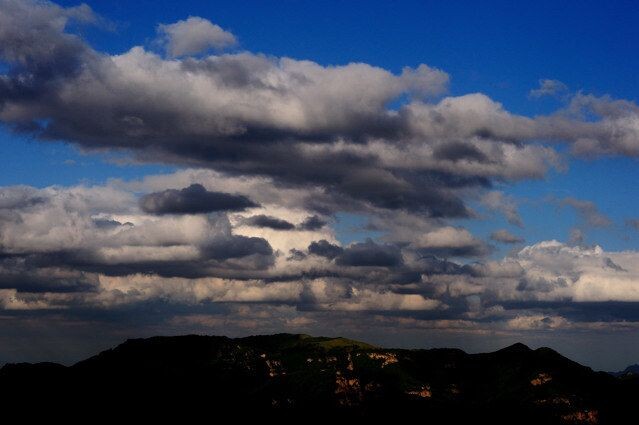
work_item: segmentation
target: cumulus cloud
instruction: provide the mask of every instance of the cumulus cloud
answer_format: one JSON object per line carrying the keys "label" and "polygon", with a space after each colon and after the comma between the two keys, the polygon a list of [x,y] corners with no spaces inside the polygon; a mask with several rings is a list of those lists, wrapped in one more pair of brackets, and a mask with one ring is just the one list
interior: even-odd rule
{"label": "cumulus cloud", "polygon": [[[443,93],[449,78],[444,72],[422,64],[413,69],[405,67],[399,75],[362,63],[325,67],[313,62],[246,53],[167,60],[137,46],[118,56],[102,54],[41,16],[4,9],[5,20],[21,21],[3,41],[1,53],[11,70],[2,80],[0,120],[18,129],[27,129],[45,139],[67,140],[87,148],[130,149],[139,159],[206,166],[227,173],[267,176],[287,184],[323,188],[335,203],[360,208],[410,209],[440,217],[460,217],[469,215],[459,191],[469,187],[486,187],[492,178],[512,180],[542,177],[548,167],[557,166],[557,156],[551,148],[513,144],[514,139],[537,138],[535,121],[507,113],[500,105],[480,94],[446,98],[434,104],[424,102],[428,97]],[[13,48],[10,39],[42,36],[64,47],[70,57],[62,75],[50,81],[16,60],[18,50],[26,65],[37,63],[56,71],[57,61],[38,49]],[[387,109],[388,104],[406,95],[412,100],[398,110]],[[65,9],[41,6],[50,14],[64,14]],[[28,34],[22,28],[37,28]]]}
{"label": "cumulus cloud", "polygon": [[221,49],[235,45],[238,42],[233,34],[224,30],[219,26],[204,18],[191,16],[185,20],[181,20],[172,24],[159,24],[157,30],[161,36],[161,40],[165,45],[167,52],[171,57],[175,57],[198,54],[211,49]]}
{"label": "cumulus cloud", "polygon": [[259,205],[253,202],[245,196],[225,193],[208,191],[200,184],[193,184],[188,187],[180,190],[170,189],[145,195],[140,199],[140,206],[144,212],[155,214],[199,214],[220,211],[240,211],[250,208],[258,207]]}
{"label": "cumulus cloud", "polygon": [[606,252],[600,247],[571,246],[555,241],[544,241],[524,248],[513,256],[498,262],[474,266],[471,274],[475,277],[467,280],[466,284],[476,283],[475,289],[486,297],[495,299],[501,302],[514,301],[561,302],[587,302],[634,301],[638,299],[637,295],[639,287],[636,283],[639,271],[633,264],[639,254],[633,251],[623,252]]}
{"label": "cumulus cloud", "polygon": [[[0,211],[0,260],[5,286],[11,282],[19,289],[40,286],[54,291],[57,284],[63,290],[91,288],[85,273],[103,273],[111,275],[125,275],[138,272],[156,273],[162,275],[215,275],[232,273],[238,266],[225,261],[246,256],[243,270],[267,268],[272,262],[273,250],[264,238],[235,235],[226,216],[185,215],[149,216],[138,211],[135,193],[107,186],[79,187],[53,187],[42,189],[23,187],[0,188],[0,197],[3,201]],[[197,189],[197,193],[203,195],[202,201],[207,202],[210,192]],[[43,283],[33,282],[36,275]],[[61,269],[60,273],[51,273],[56,268]],[[186,212],[183,208],[172,212]],[[23,279],[16,279],[22,273]],[[26,283],[16,284],[20,280]]]}
{"label": "cumulus cloud", "polygon": [[[280,244],[257,227],[245,226],[240,219],[233,221],[223,213],[212,215],[149,215],[139,210],[136,193],[162,185],[179,186],[191,179],[235,188],[245,196],[253,197],[255,187],[243,180],[244,186],[234,186],[234,176],[223,182],[217,174],[194,170],[122,185],[117,181],[105,186],[37,189],[23,186],[0,189],[0,273],[1,307],[6,311],[68,311],[92,309],[110,309],[167,302],[175,306],[186,305],[203,309],[218,303],[260,303],[275,306],[294,306],[301,312],[383,312],[417,320],[406,326],[462,326],[466,329],[484,329],[490,321],[497,330],[548,331],[585,328],[591,322],[604,329],[606,320],[616,326],[620,321],[637,319],[631,310],[619,308],[605,314],[598,305],[639,302],[639,261],[637,252],[605,252],[601,247],[573,246],[551,240],[528,246],[501,260],[469,263],[441,259],[455,252],[468,254],[482,245],[465,229],[420,221],[411,215],[396,215],[397,225],[418,228],[429,224],[408,243],[368,240],[341,247],[330,236],[330,227],[324,226],[315,231],[294,229],[273,234],[309,233],[312,242],[282,252],[270,243]],[[261,207],[265,217],[281,215],[266,203]],[[310,213],[301,210],[290,222],[301,223]],[[291,190],[273,185],[271,194]],[[281,248],[296,246],[285,241]],[[399,238],[403,233],[396,229],[393,234]]]}

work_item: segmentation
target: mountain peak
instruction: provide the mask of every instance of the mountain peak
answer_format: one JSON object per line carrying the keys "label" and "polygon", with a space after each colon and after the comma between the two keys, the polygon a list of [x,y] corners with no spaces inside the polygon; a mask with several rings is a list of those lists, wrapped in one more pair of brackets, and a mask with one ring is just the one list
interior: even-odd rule
{"label": "mountain peak", "polygon": [[498,352],[519,353],[524,352],[528,352],[532,351],[528,346],[520,342],[518,342],[499,350],[498,351]]}

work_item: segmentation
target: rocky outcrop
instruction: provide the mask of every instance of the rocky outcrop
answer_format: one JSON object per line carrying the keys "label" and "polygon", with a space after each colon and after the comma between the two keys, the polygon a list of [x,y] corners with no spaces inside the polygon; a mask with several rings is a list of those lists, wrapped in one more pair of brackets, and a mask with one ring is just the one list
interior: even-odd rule
{"label": "rocky outcrop", "polygon": [[381,361],[381,366],[382,368],[395,363],[399,361],[396,354],[392,353],[376,352],[372,352],[367,354],[370,359]]}

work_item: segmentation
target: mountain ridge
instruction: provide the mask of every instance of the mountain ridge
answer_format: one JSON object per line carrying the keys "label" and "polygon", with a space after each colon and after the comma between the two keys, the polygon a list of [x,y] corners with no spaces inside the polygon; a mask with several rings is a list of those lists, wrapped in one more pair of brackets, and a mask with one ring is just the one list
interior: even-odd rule
{"label": "mountain ridge", "polygon": [[413,415],[455,423],[479,418],[496,423],[506,423],[515,419],[520,423],[596,424],[615,423],[631,411],[632,401],[639,393],[638,379],[621,379],[579,364],[546,347],[531,349],[520,342],[491,353],[468,354],[458,349],[397,349],[377,347],[367,343],[339,337],[317,337],[301,334],[277,334],[232,338],[221,336],[187,335],[130,339],[117,346],[69,366],[52,363],[8,364],[0,369],[0,395],[13,403],[29,402],[44,405],[76,401],[78,406],[98,408],[98,400],[109,400],[110,404],[149,415],[166,409],[195,414],[188,406],[211,406],[222,415],[254,415],[276,419],[305,417],[309,415],[393,420],[393,415]]}

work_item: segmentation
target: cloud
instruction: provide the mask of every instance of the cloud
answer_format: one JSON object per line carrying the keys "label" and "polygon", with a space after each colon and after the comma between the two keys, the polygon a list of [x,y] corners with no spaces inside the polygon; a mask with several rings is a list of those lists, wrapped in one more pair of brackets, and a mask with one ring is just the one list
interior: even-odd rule
{"label": "cloud", "polygon": [[586,237],[586,236],[583,230],[578,228],[574,228],[570,229],[569,237],[569,241],[570,245],[580,245],[578,246],[584,245]]}
{"label": "cloud", "polygon": [[491,249],[482,242],[474,237],[466,229],[449,226],[445,226],[417,236],[411,246],[423,254],[428,254],[449,257],[463,257],[482,256],[488,254]]}
{"label": "cloud", "polygon": [[245,225],[264,228],[269,228],[275,230],[291,230],[295,229],[295,225],[285,220],[279,219],[275,217],[264,215],[256,215],[254,216],[248,217],[242,220],[242,223]]}
{"label": "cloud", "polygon": [[311,254],[332,259],[336,258],[344,252],[343,248],[337,245],[331,243],[325,240],[321,240],[319,241],[315,241],[310,244],[307,251]]}
{"label": "cloud", "polygon": [[401,252],[397,247],[390,245],[384,245],[378,244],[369,239],[365,242],[352,244],[345,248],[343,252],[336,258],[336,263],[343,266],[362,267],[393,267],[400,266],[403,262]]}
{"label": "cloud", "polygon": [[[518,179],[541,176],[556,160],[552,149],[517,145],[500,141],[499,136],[484,138],[486,122],[519,122],[526,127],[529,120],[512,116],[481,94],[445,99],[433,105],[423,102],[444,92],[449,77],[443,72],[423,64],[402,70],[400,75],[361,62],[325,67],[313,62],[244,53],[166,60],[139,47],[115,56],[99,53],[76,37],[36,15],[7,12],[6,19],[22,21],[13,31],[22,34],[22,28],[37,28],[29,37],[47,37],[52,43],[73,44],[64,75],[49,82],[43,73],[40,84],[25,86],[35,71],[17,64],[8,44],[1,43],[10,71],[2,81],[0,119],[17,130],[27,130],[44,139],[67,140],[88,149],[124,149],[132,152],[138,159],[208,167],[228,174],[265,176],[289,185],[322,188],[334,206],[350,204],[352,208],[408,209],[438,217],[463,217],[469,214],[458,192],[467,187],[486,187],[492,178]],[[28,64],[42,62],[52,69],[58,65],[46,51],[20,49]],[[412,101],[398,110],[387,109],[388,104],[407,95]],[[48,12],[61,14],[59,7]],[[7,40],[16,35],[6,33]]]}
{"label": "cloud", "polygon": [[492,191],[484,195],[481,201],[483,205],[492,210],[500,212],[504,215],[509,223],[523,228],[523,223],[518,211],[517,205],[514,199],[500,191]]}
{"label": "cloud", "polygon": [[532,89],[529,93],[530,98],[539,98],[547,96],[556,96],[564,93],[569,89],[566,85],[560,81],[551,79],[539,79],[539,87],[536,89]]}
{"label": "cloud", "polygon": [[15,186],[11,187],[5,187],[0,193],[0,210],[5,210],[20,209],[37,205],[38,204],[46,202],[46,198],[43,196],[39,196],[37,189],[27,186]]}
{"label": "cloud", "polygon": [[524,242],[524,239],[515,235],[504,229],[500,229],[491,233],[490,238],[495,241],[507,244],[516,244]]}
{"label": "cloud", "polygon": [[286,257],[288,261],[302,261],[307,258],[307,254],[300,250],[293,248],[289,250],[290,257]]}
{"label": "cloud", "polygon": [[633,228],[637,230],[639,230],[639,219],[629,219],[627,220],[626,221],[626,225]]}
{"label": "cloud", "polygon": [[455,142],[444,144],[442,144],[436,147],[434,151],[434,158],[444,160],[449,160],[455,162],[467,160],[465,161],[489,162],[489,157],[478,148],[471,143]]}
{"label": "cloud", "polygon": [[351,298],[328,304],[319,304],[318,308],[321,310],[366,311],[383,311],[387,310],[398,311],[420,311],[436,309],[442,305],[436,300],[427,299],[420,295],[414,294],[399,294],[388,292],[384,293],[380,293],[365,289],[361,291],[357,290],[353,292]]}
{"label": "cloud", "polygon": [[577,93],[571,100],[564,114],[571,117],[573,123],[580,119],[587,120],[593,117],[600,118],[598,122],[578,124],[579,129],[574,128],[573,135],[574,142],[571,147],[572,152],[577,156],[594,157],[605,155],[623,155],[631,157],[639,156],[639,107],[633,102],[625,100],[615,100],[608,96],[599,97],[589,94]]}
{"label": "cloud", "polygon": [[222,49],[233,46],[238,43],[235,36],[231,33],[203,18],[191,16],[185,20],[181,20],[172,24],[159,24],[157,30],[161,37],[161,41],[165,46],[168,54],[172,57],[177,57],[197,54],[212,49]]}
{"label": "cloud", "polygon": [[133,224],[129,222],[123,223],[120,222],[116,220],[110,219],[99,218],[95,218],[93,221],[96,227],[106,229],[117,228],[120,226],[133,226]]}
{"label": "cloud", "polygon": [[559,204],[563,206],[569,206],[575,209],[577,212],[588,225],[594,227],[609,227],[612,223],[610,219],[599,211],[597,207],[593,202],[579,199],[572,197],[567,197],[559,200]]}
{"label": "cloud", "polygon": [[[4,208],[0,208],[0,279],[6,284],[21,289],[57,291],[84,290],[91,287],[92,274],[123,275],[141,272],[173,276],[241,276],[251,270],[262,270],[272,265],[274,252],[266,239],[235,234],[225,215],[212,216],[183,214],[150,216],[139,211],[134,193],[107,186],[79,187],[55,187],[40,189],[21,187],[0,188],[0,199]],[[242,265],[233,264],[233,259],[247,257]],[[197,190],[205,195],[212,192]]]}
{"label": "cloud", "polygon": [[[194,315],[219,303],[237,304],[258,303],[274,307],[293,306],[304,316],[326,311],[365,314],[376,312],[418,321],[405,326],[441,326],[463,322],[466,329],[554,330],[586,328],[590,322],[603,329],[606,321],[618,329],[620,321],[638,319],[632,309],[604,307],[613,303],[636,303],[639,299],[637,252],[607,252],[598,247],[572,246],[551,240],[522,248],[502,260],[470,263],[438,259],[453,252],[468,254],[484,245],[465,230],[406,213],[389,215],[396,227],[388,227],[392,239],[358,242],[342,247],[333,242],[328,224],[315,231],[281,232],[246,226],[222,213],[210,215],[150,215],[140,211],[136,194],[158,187],[187,185],[192,180],[231,188],[247,197],[260,193],[267,199],[277,199],[280,190],[289,195],[291,190],[276,185],[264,191],[264,180],[225,179],[209,171],[192,170],[125,183],[115,181],[106,186],[37,189],[23,186],[0,188],[0,288],[3,292],[3,311],[63,312],[67,315],[106,315],[107,311],[123,309],[133,311],[145,305],[164,305],[166,318],[188,306]],[[265,203],[260,210],[266,216],[285,216],[288,222],[302,222],[311,214],[303,210],[287,215]],[[288,242],[288,234],[308,234],[312,241],[300,246]],[[272,239],[274,234],[283,234],[285,240]],[[306,203],[300,192],[298,208]]]}
{"label": "cloud", "polygon": [[298,227],[302,230],[306,230],[313,231],[318,230],[327,225],[328,223],[320,218],[319,216],[315,215],[306,218]]}
{"label": "cloud", "polygon": [[600,247],[569,246],[556,241],[544,241],[524,248],[512,257],[486,267],[476,270],[478,276],[482,276],[485,294],[499,299],[503,302],[509,300],[534,300],[546,302],[581,302],[634,301],[639,300],[638,269],[633,265],[638,253],[633,251],[621,252],[606,252]]}
{"label": "cloud", "polygon": [[[246,173],[275,175],[286,180],[303,177],[320,183],[315,169],[323,162],[311,161],[304,155],[315,142],[385,143],[389,148],[399,143],[411,150],[420,147],[419,140],[467,147],[452,156],[448,167],[460,162],[459,152],[466,158],[465,168],[503,173],[532,172],[544,163],[520,161],[525,169],[511,168],[515,152],[536,150],[516,143],[544,140],[570,143],[577,154],[616,153],[637,156],[637,106],[633,103],[577,93],[565,111],[533,119],[509,113],[498,103],[479,93],[446,98],[437,103],[426,103],[427,98],[443,94],[449,79],[446,73],[423,64],[402,70],[399,75],[360,62],[326,68],[310,61],[277,58],[246,52],[237,54],[166,60],[137,46],[120,55],[112,56],[95,51],[78,37],[65,32],[65,24],[73,10],[29,1],[3,9],[3,19],[10,23],[4,33],[1,53],[11,70],[2,81],[4,106],[0,119],[18,128],[38,132],[42,137],[68,140],[88,148],[108,147],[133,149],[144,160],[200,163],[220,169],[228,167]],[[270,158],[292,156],[287,163],[300,165],[286,174],[258,159],[265,157],[264,143],[269,142]],[[193,18],[177,25],[188,35],[200,35],[190,27],[209,28],[213,25]],[[396,111],[385,106],[407,95],[410,100]],[[446,157],[457,150],[441,145],[438,155]],[[42,49],[40,39],[46,39],[54,48]],[[586,111],[598,118],[585,120],[579,114]],[[34,8],[42,13],[27,13]],[[11,40],[21,40],[20,47]],[[245,157],[241,163],[232,160]],[[246,144],[250,140],[262,143]]]}
{"label": "cloud", "polygon": [[529,315],[523,315],[508,320],[506,325],[509,328],[517,330],[548,330],[568,327],[569,323],[566,319],[560,316]]}
{"label": "cloud", "polygon": [[140,200],[140,206],[142,210],[148,213],[161,215],[166,214],[198,214],[215,212],[220,211],[242,211],[248,208],[254,208],[260,206],[243,195],[234,195],[226,193],[208,191],[200,184],[193,184],[188,187],[180,190],[170,189],[145,195]]}
{"label": "cloud", "polygon": [[223,239],[216,239],[203,247],[203,253],[208,257],[218,260],[223,260],[233,258],[239,258],[257,254],[267,256],[271,256],[273,252],[269,242],[262,238],[239,236],[231,236]]}

